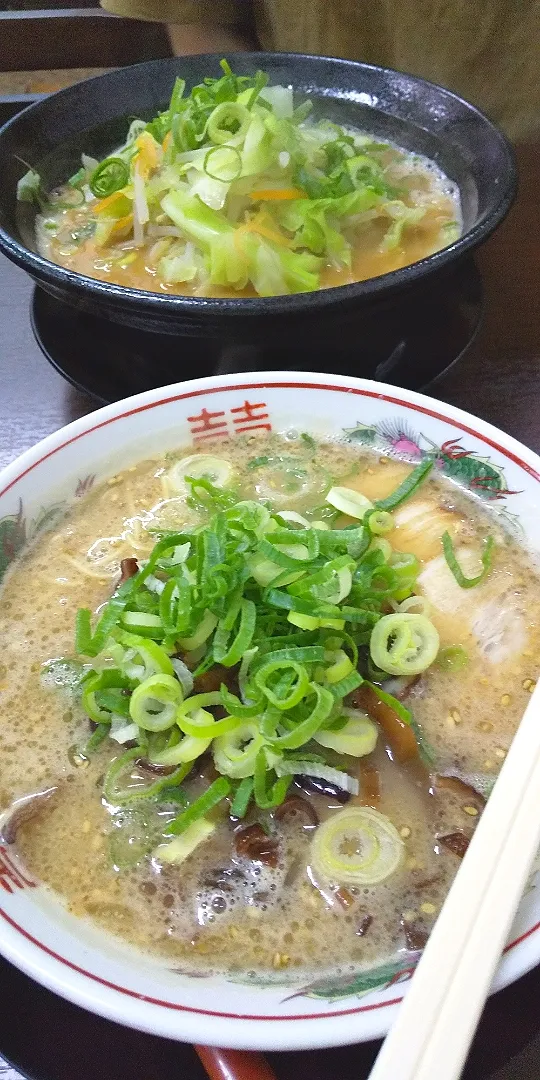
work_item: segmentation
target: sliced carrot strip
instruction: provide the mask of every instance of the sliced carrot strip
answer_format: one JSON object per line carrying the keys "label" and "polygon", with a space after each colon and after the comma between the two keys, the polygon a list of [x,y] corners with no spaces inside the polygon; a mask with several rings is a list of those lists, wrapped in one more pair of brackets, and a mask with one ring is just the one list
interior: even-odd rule
{"label": "sliced carrot strip", "polygon": [[285,188],[281,189],[266,189],[256,190],[250,193],[249,197],[255,201],[285,201],[298,199],[306,197],[305,193],[299,189],[293,188]]}
{"label": "sliced carrot strip", "polygon": [[100,214],[111,206],[121,198],[123,197],[123,191],[117,191],[93,204],[92,208],[94,213]]}
{"label": "sliced carrot strip", "polygon": [[135,164],[143,179],[147,179],[151,171],[158,167],[162,153],[162,149],[154,138],[147,132],[143,131],[135,140],[135,144],[138,150],[135,160]]}
{"label": "sliced carrot strip", "polygon": [[116,221],[111,231],[111,235],[123,231],[128,228],[131,228],[133,221],[133,214],[129,213]]}
{"label": "sliced carrot strip", "polygon": [[264,237],[268,240],[272,240],[275,244],[279,244],[283,247],[293,247],[293,241],[284,236],[283,233],[275,229],[273,220],[270,216],[262,212],[244,222],[236,232],[256,232],[260,237]]}

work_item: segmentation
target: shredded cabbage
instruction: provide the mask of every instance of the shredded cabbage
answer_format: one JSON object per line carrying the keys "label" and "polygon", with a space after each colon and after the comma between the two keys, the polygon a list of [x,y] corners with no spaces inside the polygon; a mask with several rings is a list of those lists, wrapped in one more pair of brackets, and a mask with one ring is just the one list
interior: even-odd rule
{"label": "shredded cabbage", "polygon": [[[221,61],[222,77],[207,79],[187,92],[183,79],[176,79],[169,106],[148,122],[132,119],[125,143],[104,161],[117,166],[103,172],[103,163],[83,155],[83,169],[74,175],[99,248],[132,240],[135,247],[145,247],[155,236],[171,236],[179,241],[159,250],[154,270],[165,286],[190,282],[200,291],[211,285],[237,291],[248,289],[264,297],[320,289],[322,268],[350,269],[353,249],[362,244],[362,228],[375,218],[380,226],[380,253],[400,247],[407,229],[415,229],[429,211],[429,199],[415,206],[413,192],[404,185],[404,177],[414,174],[414,167],[404,168],[411,156],[388,143],[382,143],[323,119],[316,121],[310,117],[311,101],[295,105],[292,87],[268,86],[268,76],[259,70],[251,77],[234,75],[226,61]],[[32,170],[18,182],[18,198],[43,203],[40,176]],[[441,224],[439,248],[455,239],[446,222]],[[100,171],[99,199],[91,178]]]}

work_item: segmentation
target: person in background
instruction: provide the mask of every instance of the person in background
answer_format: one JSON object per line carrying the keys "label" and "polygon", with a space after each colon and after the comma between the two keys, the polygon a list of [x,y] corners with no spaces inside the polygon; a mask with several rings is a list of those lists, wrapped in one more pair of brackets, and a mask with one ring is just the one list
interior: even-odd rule
{"label": "person in background", "polygon": [[228,53],[249,49],[302,52],[334,56],[380,64],[418,75],[447,87],[476,104],[501,126],[514,141],[526,140],[540,133],[540,0],[291,0],[102,0],[102,6],[114,14],[167,23],[173,52],[177,55],[208,52]]}

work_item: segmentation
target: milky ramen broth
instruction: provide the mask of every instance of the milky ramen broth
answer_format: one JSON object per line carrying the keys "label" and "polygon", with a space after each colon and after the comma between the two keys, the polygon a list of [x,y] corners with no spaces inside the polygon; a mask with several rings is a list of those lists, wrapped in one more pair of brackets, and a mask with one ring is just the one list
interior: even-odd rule
{"label": "milky ramen broth", "polygon": [[[394,549],[415,553],[422,565],[417,587],[429,600],[442,647],[462,645],[469,660],[457,671],[437,664],[409,685],[394,679],[385,684],[412,712],[433,765],[417,757],[401,765],[381,728],[374,753],[345,761],[349,772],[360,780],[360,791],[346,805],[371,805],[391,819],[403,843],[399,866],[391,876],[371,887],[342,886],[317,878],[309,864],[315,826],[343,810],[343,798],[291,786],[290,812],[249,810],[243,823],[230,823],[226,802],[215,810],[216,831],[179,866],[162,864],[153,854],[177,808],[149,801],[116,811],[102,800],[103,777],[112,759],[125,749],[108,739],[82,763],[72,749],[88,739],[89,725],[74,694],[42,674],[46,659],[73,655],[73,622],[78,607],[98,608],[112,593],[122,557],[147,558],[154,541],[147,528],[170,528],[199,520],[181,497],[164,498],[163,476],[180,454],[151,460],[112,478],[77,504],[55,529],[42,536],[6,575],[0,611],[0,809],[22,796],[58,784],[58,792],[18,826],[16,840],[21,858],[31,873],[57,893],[75,915],[86,916],[135,945],[190,969],[250,972],[265,969],[289,975],[305,968],[348,971],[421,949],[437,915],[529,699],[540,650],[538,578],[525,551],[501,529],[495,515],[445,480],[431,477],[395,513],[396,528],[388,535]],[[231,461],[242,498],[271,498],[276,506],[303,512],[320,505],[330,477],[374,499],[387,497],[410,471],[412,466],[338,443],[319,442],[314,459],[307,456],[305,441],[270,436],[203,447]],[[460,589],[441,555],[441,535],[448,530],[469,576],[473,575],[483,539],[489,532],[496,540],[492,570],[475,590]],[[247,468],[249,461],[283,453],[300,461],[289,491],[271,467]],[[215,775],[208,754],[199,760],[183,785],[190,799],[195,798]],[[248,844],[238,839],[241,831],[256,821],[263,825]]]}

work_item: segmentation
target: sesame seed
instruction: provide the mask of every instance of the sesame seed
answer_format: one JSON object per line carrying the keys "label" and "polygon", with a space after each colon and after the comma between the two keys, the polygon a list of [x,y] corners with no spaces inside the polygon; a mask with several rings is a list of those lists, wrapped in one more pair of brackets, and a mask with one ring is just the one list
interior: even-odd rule
{"label": "sesame seed", "polygon": [[479,680],[481,684],[486,686],[489,685],[489,680],[486,676],[482,676]]}
{"label": "sesame seed", "polygon": [[417,917],[417,912],[412,909],[404,911],[402,917],[404,922],[414,922]]}
{"label": "sesame seed", "polygon": [[511,698],[509,694],[503,694],[500,700],[500,704],[505,707],[509,705],[511,701]]}
{"label": "sesame seed", "polygon": [[273,967],[277,969],[285,967],[290,963],[290,956],[277,952],[273,955]]}
{"label": "sesame seed", "polygon": [[486,759],[483,763],[483,767],[486,769],[492,769],[494,765],[493,761],[489,759]]}
{"label": "sesame seed", "polygon": [[493,729],[493,724],[489,722],[483,722],[480,724],[480,728],[482,731],[487,733],[492,731]]}
{"label": "sesame seed", "polygon": [[506,757],[506,752],[504,749],[500,748],[496,748],[495,751],[495,756],[502,760]]}
{"label": "sesame seed", "polygon": [[435,913],[437,909],[433,903],[429,902],[425,902],[420,905],[420,910],[424,913],[430,915]]}
{"label": "sesame seed", "polygon": [[460,712],[455,707],[450,710],[450,714],[455,724],[459,724],[463,721]]}
{"label": "sesame seed", "polygon": [[535,681],[529,678],[524,680],[522,684],[523,688],[530,693],[532,693],[535,687]]}
{"label": "sesame seed", "polygon": [[400,833],[401,837],[405,839],[411,836],[411,831],[410,827],[406,826],[404,826],[400,829]]}
{"label": "sesame seed", "polygon": [[91,825],[90,821],[86,820],[85,819],[82,826],[82,830],[84,834],[88,834],[91,830]]}
{"label": "sesame seed", "polygon": [[462,808],[465,813],[472,817],[478,816],[478,810],[476,807],[469,805],[464,805]]}

